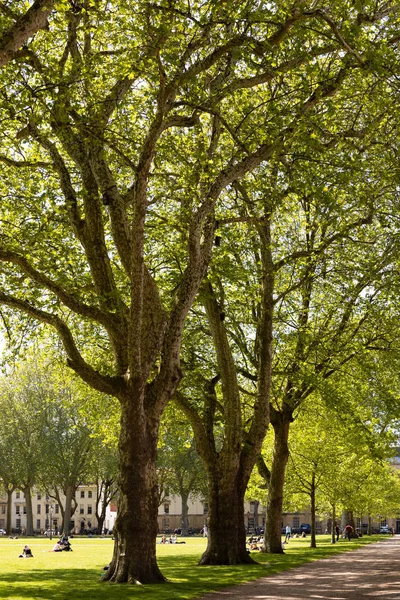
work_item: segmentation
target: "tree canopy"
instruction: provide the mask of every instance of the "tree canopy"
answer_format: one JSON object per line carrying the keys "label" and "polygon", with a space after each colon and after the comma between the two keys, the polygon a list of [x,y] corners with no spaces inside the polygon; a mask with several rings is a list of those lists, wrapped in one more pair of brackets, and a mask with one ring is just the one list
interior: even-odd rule
{"label": "tree canopy", "polygon": [[[48,29],[14,38],[0,75],[0,106],[2,153],[0,157],[0,269],[2,320],[11,338],[18,327],[35,336],[38,324],[51,327],[60,339],[69,366],[94,389],[120,400],[121,432],[119,440],[120,494],[114,557],[105,578],[118,582],[163,582],[155,557],[157,501],[156,458],[160,418],[182,379],[180,355],[184,323],[202,285],[221,231],[245,218],[259,224],[262,251],[271,250],[264,230],[273,209],[284,198],[288,212],[294,208],[297,217],[278,234],[285,252],[298,259],[292,280],[290,268],[282,270],[282,280],[292,299],[281,310],[286,320],[296,313],[301,337],[291,336],[290,326],[279,331],[278,345],[284,337],[293,351],[287,381],[293,392],[298,369],[304,372],[306,349],[313,350],[305,317],[310,287],[317,273],[323,281],[324,265],[317,259],[335,242],[335,260],[340,260],[341,236],[355,235],[351,224],[368,224],[382,194],[375,173],[381,174],[379,155],[393,161],[397,122],[388,113],[395,104],[399,33],[398,2],[309,2],[305,0],[261,3],[175,2],[62,0],[45,4]],[[346,285],[341,287],[339,272],[325,283],[325,295],[336,298],[339,316],[330,304],[321,320],[349,323],[347,306],[386,272],[385,256],[391,242],[382,235],[376,243],[359,231],[359,244],[346,246]],[[364,244],[374,249],[370,259],[363,255],[361,275],[351,254]],[[8,15],[3,32],[15,32],[23,11]],[[329,225],[335,233],[335,215],[341,227],[340,235],[326,230],[324,207],[331,209]],[[270,385],[268,369],[257,375],[264,390]],[[329,355],[336,357],[335,332],[330,328]],[[313,357],[324,373],[330,368],[324,357]],[[276,253],[276,267],[291,265]],[[390,195],[394,181],[385,179],[384,189]],[[305,220],[305,237],[295,235]],[[388,210],[379,211],[384,228]],[[362,294],[358,304],[372,304]],[[271,264],[262,277],[272,278]],[[374,258],[374,277],[368,275]],[[264,189],[264,181],[277,183]]]}

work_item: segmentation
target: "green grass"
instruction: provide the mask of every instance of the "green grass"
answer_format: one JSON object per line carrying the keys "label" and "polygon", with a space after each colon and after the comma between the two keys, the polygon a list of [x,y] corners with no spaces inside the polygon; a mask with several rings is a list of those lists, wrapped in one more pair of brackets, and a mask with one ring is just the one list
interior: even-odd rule
{"label": "green grass", "polygon": [[[317,536],[317,549],[309,549],[310,538],[291,540],[283,555],[270,555],[253,552],[252,556],[258,564],[245,566],[197,567],[196,563],[205,547],[205,540],[201,538],[187,538],[185,545],[157,545],[159,566],[170,582],[164,585],[134,586],[112,584],[101,581],[102,569],[112,558],[113,540],[97,538],[76,538],[72,539],[73,553],[48,553],[54,543],[47,539],[12,540],[7,538],[0,538],[0,599],[17,600],[121,600],[129,599],[170,600],[194,599],[207,592],[279,572],[312,561],[357,548],[371,542],[375,542],[385,536],[364,537],[350,542],[343,540],[331,546],[329,536]],[[22,559],[17,557],[27,541],[34,555],[34,559]]]}

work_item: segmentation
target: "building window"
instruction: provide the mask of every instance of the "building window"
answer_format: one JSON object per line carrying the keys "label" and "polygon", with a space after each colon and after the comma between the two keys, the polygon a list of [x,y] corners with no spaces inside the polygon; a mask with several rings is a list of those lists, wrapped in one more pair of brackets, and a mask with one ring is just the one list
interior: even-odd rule
{"label": "building window", "polygon": [[87,507],[87,512],[88,514],[92,514],[92,507],[93,506],[89,505]]}
{"label": "building window", "polygon": [[164,514],[169,514],[169,503],[164,503]]}
{"label": "building window", "polygon": [[57,504],[55,504],[55,513],[58,514],[59,514],[59,505]]}
{"label": "building window", "polygon": [[298,529],[299,527],[299,517],[293,517],[293,528],[294,528]]}
{"label": "building window", "polygon": [[6,506],[4,505],[2,505],[1,509],[1,513],[4,514],[6,514]]}
{"label": "building window", "polygon": [[250,513],[254,514],[255,510],[255,501],[251,501],[250,504]]}
{"label": "building window", "polygon": [[85,491],[83,490],[81,490],[80,495],[81,498],[84,498],[85,496]]}
{"label": "building window", "polygon": [[80,509],[79,510],[80,514],[84,514],[84,506],[82,505],[80,505]]}
{"label": "building window", "polygon": [[16,499],[20,499],[20,491],[16,491]]}
{"label": "building window", "polygon": [[41,514],[41,506],[39,503],[37,506],[37,514]]}
{"label": "building window", "polygon": [[209,509],[209,505],[208,502],[204,502],[203,507],[203,514],[208,514]]}
{"label": "building window", "polygon": [[37,495],[37,499],[40,500],[41,500],[41,495],[39,492]]}
{"label": "building window", "polygon": [[36,526],[37,530],[40,530],[41,528],[41,520],[39,519],[37,519]]}
{"label": "building window", "polygon": [[20,506],[18,505],[16,505],[16,514],[19,515],[20,515]]}
{"label": "building window", "polygon": [[46,504],[45,507],[45,513],[48,514],[49,512],[49,504]]}
{"label": "building window", "polygon": [[92,498],[92,490],[89,490],[88,493],[88,498]]}
{"label": "building window", "polygon": [[16,528],[19,529],[21,528],[21,519],[17,518],[19,519],[16,519]]}
{"label": "building window", "polygon": [[23,514],[26,514],[26,505],[24,505],[23,508]]}

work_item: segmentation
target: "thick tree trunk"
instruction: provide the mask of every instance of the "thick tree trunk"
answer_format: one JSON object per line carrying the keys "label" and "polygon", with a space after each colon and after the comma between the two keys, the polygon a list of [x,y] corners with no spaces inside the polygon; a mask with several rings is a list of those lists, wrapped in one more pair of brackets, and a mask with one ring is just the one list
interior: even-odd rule
{"label": "thick tree trunk", "polygon": [[12,506],[13,508],[12,499],[12,495],[15,488],[13,486],[11,489],[7,489],[7,506],[6,527],[6,533],[7,535],[11,535],[12,531]]}
{"label": "thick tree trunk", "polygon": [[187,493],[181,493],[182,507],[181,529],[181,535],[184,536],[188,536],[189,523],[188,514],[188,495]]}
{"label": "thick tree trunk", "polygon": [[207,523],[208,527],[208,545],[199,563],[201,565],[225,565],[244,564],[253,562],[246,548],[246,536],[244,520],[244,490],[242,485],[237,485],[237,466],[229,468],[225,462],[225,468],[219,468],[215,470],[210,478],[209,493],[209,510]]}
{"label": "thick tree trunk", "polygon": [[156,467],[158,421],[145,415],[140,408],[141,402],[130,403],[129,399],[121,404],[121,429],[119,445],[119,457],[120,463],[118,509],[118,513],[114,529],[115,541],[113,559],[103,579],[118,583],[160,583],[166,581],[158,567],[156,559],[156,547],[158,503],[158,493]]}
{"label": "thick tree trunk", "polygon": [[270,474],[270,480],[268,490],[268,498],[265,531],[265,551],[269,553],[283,553],[281,535],[283,500],[283,492],[286,467],[289,455],[288,439],[290,423],[292,420],[292,416],[288,414],[272,410],[271,419],[275,434],[273,459]]}
{"label": "thick tree trunk", "polygon": [[26,511],[26,535],[31,536],[34,534],[33,528],[33,515],[32,506],[31,489],[29,485],[23,488],[23,492],[25,497]]}
{"label": "thick tree trunk", "polygon": [[[72,513],[72,499],[74,495],[75,491],[75,486],[69,485],[65,490],[65,507],[63,515],[63,519],[62,532],[64,536],[68,536],[70,532],[69,530]],[[52,524],[49,525],[52,527]]]}

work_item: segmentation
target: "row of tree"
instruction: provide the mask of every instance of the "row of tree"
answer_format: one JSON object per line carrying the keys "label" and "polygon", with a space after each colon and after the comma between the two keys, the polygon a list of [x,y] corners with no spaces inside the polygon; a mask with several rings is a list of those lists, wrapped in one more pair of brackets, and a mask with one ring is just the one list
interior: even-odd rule
{"label": "row of tree", "polygon": [[277,551],[290,426],[305,405],[332,380],[338,381],[357,357],[396,351],[398,313],[396,299],[398,280],[398,78],[399,10],[397,1],[291,0],[276,2],[122,1],[63,0],[46,3],[47,29],[29,21],[37,35],[21,47],[15,34],[26,10],[23,0],[1,4],[3,36],[13,41],[1,72],[0,241],[0,301],[4,327],[11,340],[38,336],[38,323],[57,334],[70,368],[93,389],[119,400],[121,419],[119,442],[119,503],[114,554],[105,578],[117,582],[164,582],[156,561],[158,492],[156,463],[161,416],[172,398],[189,418],[209,482],[209,538],[202,564],[232,564],[250,561],[245,542],[243,499],[270,421],[275,433],[275,449],[269,475],[267,547]]}
{"label": "row of tree", "polygon": [[79,485],[88,482],[96,484],[95,514],[99,529],[102,530],[107,507],[116,493],[117,458],[115,448],[106,445],[95,434],[95,429],[82,408],[88,401],[87,392],[82,385],[55,362],[42,361],[37,357],[23,364],[8,376],[0,380],[0,409],[2,416],[0,427],[0,476],[1,486],[7,495],[7,532],[11,533],[12,495],[16,489],[23,491],[26,509],[26,533],[31,536],[35,530],[33,521],[32,500],[33,490],[42,490],[59,505],[62,519],[62,531],[68,535],[70,522],[77,506],[75,494]]}
{"label": "row of tree", "polygon": [[[8,495],[7,531],[11,532],[12,494],[15,489],[23,490],[26,504],[26,529],[28,536],[34,532],[31,494],[33,489],[44,491],[60,505],[63,531],[67,534],[70,521],[77,507],[75,496],[79,483],[92,482],[96,484],[95,513],[98,529],[102,530],[107,507],[112,499],[117,497],[116,416],[119,408],[108,399],[97,396],[97,402],[103,405],[101,412],[93,411],[92,391],[70,375],[49,350],[46,355],[42,349],[41,353],[19,365],[0,381],[0,409],[3,416],[0,432],[0,483]],[[382,401],[371,404],[370,395],[378,393],[376,382],[365,386],[363,399],[357,382],[357,403],[350,383],[343,385],[339,396],[331,387],[325,387],[325,401],[317,397],[307,402],[298,416],[289,439],[290,454],[284,489],[284,510],[300,511],[311,505],[312,525],[311,545],[315,546],[316,516],[329,514],[333,523],[341,511],[370,516],[397,514],[400,503],[400,481],[387,459],[396,451],[397,415],[388,399],[391,392],[384,386],[384,370],[381,365],[379,372]],[[182,535],[189,534],[188,500],[199,496],[208,501],[209,495],[204,467],[196,450],[192,432],[182,413],[171,406],[163,415],[157,461],[159,505],[164,501],[165,495],[179,495],[182,500]],[[254,472],[246,493],[249,499],[266,500],[272,460],[273,435],[269,435],[264,443],[263,456],[258,475]],[[105,402],[109,402],[107,420],[103,416]]]}
{"label": "row of tree", "polygon": [[[26,510],[26,535],[32,535],[35,530],[32,507],[32,492],[42,491],[59,505],[63,532],[68,536],[70,522],[77,508],[76,491],[82,483],[94,484],[97,490],[94,500],[97,529],[102,532],[108,506],[112,500],[118,501],[117,475],[118,471],[116,444],[118,433],[118,406],[109,398],[96,394],[68,371],[52,349],[43,347],[34,356],[18,364],[0,379],[0,489],[7,495],[7,533],[11,534],[12,495],[15,490],[23,490]],[[181,496],[182,502],[182,535],[188,535],[188,500],[196,496],[207,497],[205,470],[195,449],[189,425],[181,413],[171,409],[165,417],[162,428],[157,461],[159,506],[169,494]]]}

